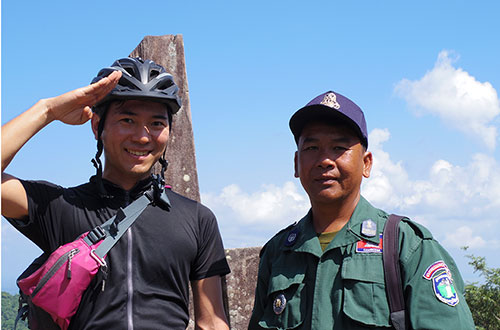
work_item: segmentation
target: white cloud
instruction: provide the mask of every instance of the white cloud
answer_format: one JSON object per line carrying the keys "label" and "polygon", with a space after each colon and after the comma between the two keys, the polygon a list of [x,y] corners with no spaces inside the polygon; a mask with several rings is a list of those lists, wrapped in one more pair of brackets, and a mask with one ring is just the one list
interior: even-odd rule
{"label": "white cloud", "polygon": [[438,160],[429,168],[427,178],[420,180],[412,180],[409,176],[401,162],[394,162],[383,147],[384,142],[389,141],[390,135],[388,129],[374,129],[369,135],[374,161],[371,177],[363,182],[362,193],[373,205],[387,211],[406,215],[429,228],[437,239],[441,241],[446,248],[454,248],[467,246],[485,251],[486,247],[500,247],[500,242],[496,234],[499,222],[498,213],[500,209],[500,164],[496,159],[484,154],[477,154],[472,156],[470,162],[464,166],[457,166],[445,160]]}
{"label": "white cloud", "polygon": [[388,209],[400,208],[404,203],[401,192],[405,191],[409,181],[408,176],[401,163],[394,163],[390,158],[389,154],[382,149],[382,144],[391,138],[388,129],[375,129],[369,134],[370,148],[374,156],[374,162],[371,174],[370,179],[363,182],[363,195],[367,197],[370,201],[376,205],[385,205]]}
{"label": "white cloud", "polygon": [[480,82],[461,68],[455,68],[452,63],[457,60],[450,58],[449,51],[441,51],[433,69],[425,74],[420,80],[413,81],[406,79],[401,80],[395,87],[395,92],[415,108],[418,114],[433,114],[439,116],[444,123],[480,140],[489,148],[493,150],[495,148],[498,132],[492,122],[500,113],[500,104],[496,90],[489,82]]}
{"label": "white cloud", "polygon": [[307,212],[309,208],[309,201],[306,195],[295,182],[285,182],[283,186],[269,185],[262,185],[258,191],[251,193],[243,191],[238,185],[232,184],[224,187],[220,193],[202,193],[201,199],[204,204],[211,208],[218,217],[219,225],[226,247],[261,246],[277,232],[292,223],[301,219]]}
{"label": "white cloud", "polygon": [[469,164],[463,167],[456,166],[445,160],[437,160],[428,171],[428,178],[424,180],[411,180],[400,162],[394,162],[383,148],[383,143],[389,139],[390,135],[388,130],[375,129],[369,134],[374,161],[371,177],[363,182],[362,191],[364,196],[375,204],[382,208],[391,210],[396,209],[406,212],[420,213],[424,210],[430,210],[434,213],[457,217],[486,214],[500,207],[500,164],[493,158],[484,154],[473,155]]}
{"label": "white cloud", "polygon": [[202,196],[203,202],[214,207],[223,206],[230,208],[238,217],[243,223],[265,223],[270,221],[285,224],[290,222],[289,217],[298,213],[303,214],[310,204],[304,193],[299,193],[296,185],[292,182],[287,182],[281,187],[270,185],[263,185],[261,190],[251,194],[242,191],[240,187],[234,184],[225,187],[220,194],[216,195],[208,193]]}
{"label": "white cloud", "polygon": [[458,248],[462,247],[467,246],[471,248],[480,248],[485,247],[487,243],[482,237],[475,235],[473,231],[470,227],[466,226],[462,226],[447,234],[445,239],[443,243],[448,246]]}

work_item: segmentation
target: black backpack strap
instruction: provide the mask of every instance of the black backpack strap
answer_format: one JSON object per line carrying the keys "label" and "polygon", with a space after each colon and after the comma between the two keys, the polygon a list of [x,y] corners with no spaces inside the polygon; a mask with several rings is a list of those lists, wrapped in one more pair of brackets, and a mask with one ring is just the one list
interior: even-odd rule
{"label": "black backpack strap", "polygon": [[407,329],[407,319],[405,313],[405,305],[399,258],[399,223],[403,217],[397,215],[391,214],[385,225],[383,235],[383,263],[384,269],[386,290],[388,298],[390,311],[390,316],[393,327],[397,330]]}
{"label": "black backpack strap", "polygon": [[23,320],[23,321],[27,319],[29,309],[28,307],[28,303],[25,298],[23,294],[21,293],[19,297],[19,304],[18,313],[15,320],[14,326],[14,330],[18,329],[17,328],[17,325],[19,321],[19,320]]}

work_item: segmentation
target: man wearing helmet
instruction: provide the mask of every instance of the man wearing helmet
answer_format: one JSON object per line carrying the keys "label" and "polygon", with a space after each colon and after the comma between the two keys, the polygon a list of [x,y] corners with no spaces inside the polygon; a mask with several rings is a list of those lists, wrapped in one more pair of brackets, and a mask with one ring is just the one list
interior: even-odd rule
{"label": "man wearing helmet", "polygon": [[[2,127],[2,215],[20,231],[48,254],[110,218],[121,208],[131,203],[153,185],[152,167],[158,160],[162,165],[162,173],[166,166],[164,155],[171,128],[172,117],[180,108],[178,89],[169,73],[154,62],[140,59],[125,58],[100,71],[92,84],[53,98],[44,99]],[[229,271],[215,217],[210,210],[198,203],[167,190],[170,207],[165,208],[160,205],[150,205],[105,257],[109,266],[105,288],[92,283],[84,294],[78,310],[71,320],[70,329],[175,329],[185,329],[188,323],[189,281],[193,290],[196,327],[202,329],[227,329],[228,325],[223,308],[220,278]],[[64,188],[47,182],[22,180],[5,173],[5,169],[16,154],[29,139],[54,120],[73,125],[85,124],[89,119],[99,147],[94,162],[98,172],[89,182],[76,187]],[[99,158],[103,151],[105,160],[104,168]]]}

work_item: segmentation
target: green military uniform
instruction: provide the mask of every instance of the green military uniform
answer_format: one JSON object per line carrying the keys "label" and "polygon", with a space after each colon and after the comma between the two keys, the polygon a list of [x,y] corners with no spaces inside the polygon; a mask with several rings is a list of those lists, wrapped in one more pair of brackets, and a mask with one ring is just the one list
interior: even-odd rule
{"label": "green military uniform", "polygon": [[[384,282],[381,236],[388,214],[371,206],[362,196],[350,220],[338,233],[323,253],[313,225],[310,211],[301,221],[277,234],[262,248],[254,308],[249,329],[329,329],[379,329],[391,327],[389,309]],[[411,329],[475,329],[472,316],[464,298],[464,283],[455,263],[449,255],[424,227],[408,220],[400,222],[400,258],[406,305]],[[364,228],[367,222],[375,233]]]}

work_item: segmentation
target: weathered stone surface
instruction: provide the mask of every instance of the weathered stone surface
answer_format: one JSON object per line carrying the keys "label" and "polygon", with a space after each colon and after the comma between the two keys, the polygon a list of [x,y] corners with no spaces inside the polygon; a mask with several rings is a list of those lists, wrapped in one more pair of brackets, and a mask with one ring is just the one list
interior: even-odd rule
{"label": "weathered stone surface", "polygon": [[226,250],[226,256],[232,272],[225,278],[225,288],[224,292],[229,313],[229,320],[231,329],[240,330],[247,329],[254,302],[254,296],[258,270],[260,247],[245,248],[231,249]]}
{"label": "weathered stone surface", "polygon": [[[179,87],[179,94],[182,99],[182,106],[179,112],[173,117],[173,126],[169,140],[166,155],[169,165],[165,175],[167,184],[172,185],[172,190],[187,197],[198,201],[200,200],[193,134],[187,77],[185,63],[183,39],[181,35],[165,35],[163,36],[146,36],[130,55],[132,57],[140,57],[144,59],[149,59],[165,67],[168,72],[172,74],[176,83]],[[158,173],[161,168],[158,163],[155,167],[155,172]]]}
{"label": "weathered stone surface", "polygon": [[[223,295],[226,314],[232,330],[247,330],[253,306],[254,300],[255,288],[257,280],[260,247],[226,249],[225,253],[232,272],[222,279]],[[194,329],[193,312],[192,303],[190,309],[191,318],[187,329]]]}

